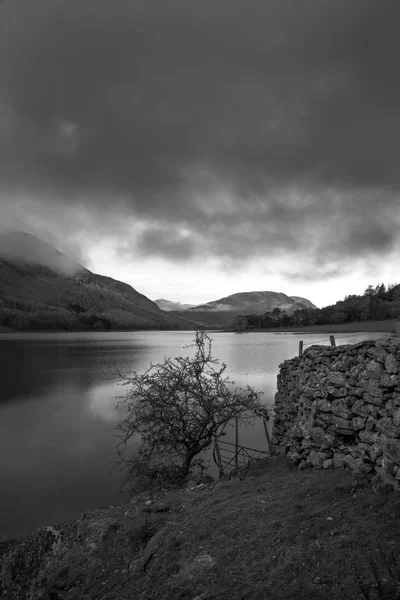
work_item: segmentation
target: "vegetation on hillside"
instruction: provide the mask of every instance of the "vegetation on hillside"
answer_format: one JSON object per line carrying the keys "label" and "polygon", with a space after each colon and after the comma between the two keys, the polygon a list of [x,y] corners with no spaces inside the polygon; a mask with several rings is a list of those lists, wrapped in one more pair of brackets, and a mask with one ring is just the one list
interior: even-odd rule
{"label": "vegetation on hillside", "polygon": [[231,326],[235,330],[241,331],[256,328],[289,328],[334,324],[341,324],[353,322],[364,322],[400,318],[400,285],[390,283],[387,287],[382,283],[375,286],[369,285],[362,295],[347,295],[345,299],[334,304],[320,309],[316,308],[305,308],[301,310],[297,310],[291,315],[277,308],[270,312],[260,315],[251,314],[241,315],[234,319]]}
{"label": "vegetation on hillside", "polygon": [[[162,484],[166,481],[184,482],[197,470],[202,476],[206,466],[199,455],[206,450],[222,435],[227,426],[235,420],[239,423],[247,423],[263,410],[260,401],[261,393],[248,386],[244,388],[234,388],[234,381],[225,375],[226,364],[212,357],[212,341],[205,332],[197,330],[194,341],[195,354],[191,357],[165,358],[163,363],[152,366],[143,374],[135,373],[123,382],[129,388],[128,393],[119,399],[118,404],[126,408],[126,416],[117,426],[120,436],[117,452],[122,466],[126,472],[125,483],[136,490],[158,482]],[[128,442],[135,438],[139,440],[139,445],[130,457],[125,454]]]}
{"label": "vegetation on hillside", "polygon": [[20,599],[35,598],[86,600],[160,600],[265,600],[269,598],[276,600],[388,600],[400,597],[400,495],[393,491],[375,493],[367,483],[342,469],[301,471],[289,466],[284,458],[273,458],[262,463],[243,480],[224,481],[137,495],[127,504],[89,512],[66,524],[45,528],[30,536],[0,543],[0,596]]}
{"label": "vegetation on hillside", "polygon": [[12,267],[13,274],[16,282],[14,289],[9,286],[0,287],[0,325],[19,331],[58,330],[75,331],[90,330],[180,329],[189,328],[194,325],[182,318],[165,314],[147,298],[126,284],[99,275],[82,276],[71,278],[60,277],[49,269],[41,267],[19,270]]}

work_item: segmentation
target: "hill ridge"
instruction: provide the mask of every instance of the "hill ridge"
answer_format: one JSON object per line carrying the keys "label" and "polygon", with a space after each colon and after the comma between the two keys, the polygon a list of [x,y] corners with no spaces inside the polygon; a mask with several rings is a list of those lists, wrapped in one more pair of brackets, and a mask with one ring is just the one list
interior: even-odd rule
{"label": "hill ridge", "polygon": [[178,315],[168,314],[160,309],[155,303],[128,284],[104,275],[93,273],[63,253],[53,248],[35,236],[21,232],[0,235],[0,326],[18,330],[37,330],[60,329],[69,330],[98,329],[194,329],[198,325]]}

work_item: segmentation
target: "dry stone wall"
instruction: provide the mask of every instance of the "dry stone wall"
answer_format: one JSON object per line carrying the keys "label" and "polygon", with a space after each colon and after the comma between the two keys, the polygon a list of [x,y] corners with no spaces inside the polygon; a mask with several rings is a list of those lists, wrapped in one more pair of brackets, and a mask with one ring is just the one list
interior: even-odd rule
{"label": "dry stone wall", "polygon": [[400,490],[400,338],[390,338],[385,340],[361,342],[357,344],[337,347],[313,346],[305,351],[301,357],[296,357],[281,364],[278,379],[278,389],[275,399],[272,445],[278,452],[285,453],[289,461],[303,469],[311,466],[318,469],[348,467],[355,471],[374,476],[375,484],[380,482],[389,483]]}

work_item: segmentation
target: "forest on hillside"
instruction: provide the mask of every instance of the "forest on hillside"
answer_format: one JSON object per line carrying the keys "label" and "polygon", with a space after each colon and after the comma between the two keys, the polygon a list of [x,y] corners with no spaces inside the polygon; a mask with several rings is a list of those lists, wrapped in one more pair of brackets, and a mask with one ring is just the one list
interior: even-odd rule
{"label": "forest on hillside", "polygon": [[55,297],[47,300],[31,299],[19,296],[7,295],[0,295],[0,325],[9,328],[19,331],[60,330],[71,331],[100,330],[132,330],[155,329],[185,329],[185,321],[165,314],[156,307],[152,310],[141,304],[128,294],[100,283],[91,281],[85,277],[77,277],[72,288],[60,290]]}
{"label": "forest on hillside", "polygon": [[230,327],[236,331],[243,331],[249,329],[276,328],[292,328],[319,325],[338,324],[361,321],[362,322],[400,318],[400,285],[396,284],[385,285],[381,283],[375,286],[369,285],[362,295],[347,295],[345,299],[320,309],[304,308],[288,314],[275,307],[273,311],[262,314],[249,314],[236,316]]}

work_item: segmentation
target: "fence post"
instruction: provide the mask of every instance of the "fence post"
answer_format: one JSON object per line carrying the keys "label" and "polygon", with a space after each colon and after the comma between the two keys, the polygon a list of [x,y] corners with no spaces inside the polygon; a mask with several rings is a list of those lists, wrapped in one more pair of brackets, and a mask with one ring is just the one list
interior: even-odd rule
{"label": "fence post", "polygon": [[235,466],[237,469],[238,465],[238,418],[236,418],[235,421],[236,421],[235,444]]}
{"label": "fence post", "polygon": [[301,341],[303,340],[299,341],[299,356],[302,356],[303,350],[303,341]]}
{"label": "fence post", "polygon": [[223,468],[218,439],[217,437],[215,440],[213,456],[214,456],[214,460],[217,464],[219,469],[219,480],[221,480],[223,476]]}
{"label": "fence post", "polygon": [[336,347],[335,338],[335,336],[334,335],[330,335],[330,343],[332,347]]}
{"label": "fence post", "polygon": [[267,441],[268,448],[268,452],[270,452],[270,442],[269,435],[267,427],[267,423],[265,419],[262,419],[263,421],[264,428]]}

